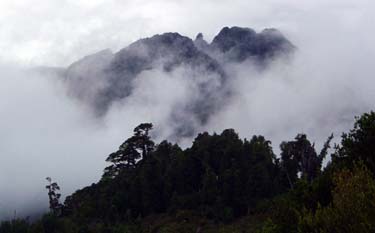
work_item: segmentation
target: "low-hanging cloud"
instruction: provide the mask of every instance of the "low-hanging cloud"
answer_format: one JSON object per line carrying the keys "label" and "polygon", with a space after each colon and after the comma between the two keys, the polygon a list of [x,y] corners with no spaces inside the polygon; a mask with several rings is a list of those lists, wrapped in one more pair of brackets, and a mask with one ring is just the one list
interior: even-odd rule
{"label": "low-hanging cloud", "polygon": [[60,183],[65,193],[71,192],[78,188],[77,184],[90,183],[103,167],[103,156],[112,149],[111,140],[100,125],[93,124],[80,107],[66,98],[63,94],[62,88],[50,77],[43,77],[18,67],[7,67],[1,66],[0,104],[1,108],[0,135],[1,140],[0,145],[0,216],[13,216],[13,211],[22,212],[26,210],[40,210],[46,208],[45,176],[51,176]]}
{"label": "low-hanging cloud", "polygon": [[[226,66],[233,94],[224,107],[214,114],[206,125],[196,124],[199,131],[219,132],[226,128],[235,128],[243,138],[261,133],[271,140],[275,149],[282,140],[290,140],[298,133],[305,133],[320,145],[332,131],[337,137],[352,126],[355,116],[375,108],[375,68],[372,64],[375,56],[375,32],[370,30],[372,26],[374,3],[363,0],[354,2],[350,1],[284,1],[268,0],[263,3],[237,0],[229,2],[223,1],[184,1],[176,2],[163,0],[151,1],[78,1],[42,2],[41,6],[35,6],[35,2],[24,0],[18,5],[10,1],[0,2],[0,8],[6,14],[1,14],[0,45],[2,49],[0,71],[0,218],[12,216],[15,210],[19,213],[27,214],[46,209],[48,204],[44,177],[50,176],[59,183],[65,195],[100,179],[106,156],[131,134],[133,128],[140,122],[153,122],[159,134],[157,140],[169,137],[173,132],[171,116],[176,106],[188,104],[196,95],[196,85],[186,76],[192,72],[186,67],[180,67],[169,73],[157,68],[140,73],[131,96],[113,105],[102,119],[94,118],[83,104],[67,97],[65,87],[52,75],[40,74],[20,66],[26,63],[65,66],[80,57],[107,47],[117,50],[138,38],[168,31],[177,31],[192,37],[200,30],[211,38],[222,26],[233,25],[261,28],[270,26],[278,28],[299,48],[290,61],[276,60],[265,70],[258,70],[249,62]],[[31,10],[24,16],[20,16],[26,8]],[[191,138],[181,143],[189,146]],[[46,21],[45,16],[50,16],[52,20]],[[190,17],[193,9],[196,16]]]}

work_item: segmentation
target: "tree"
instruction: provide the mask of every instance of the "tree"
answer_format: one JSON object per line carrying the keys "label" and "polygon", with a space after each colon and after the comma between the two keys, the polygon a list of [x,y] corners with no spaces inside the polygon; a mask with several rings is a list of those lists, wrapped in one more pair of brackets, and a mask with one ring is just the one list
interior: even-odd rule
{"label": "tree", "polygon": [[246,190],[246,198],[248,206],[248,214],[258,201],[264,198],[274,195],[277,190],[277,186],[274,182],[276,177],[276,165],[275,163],[276,159],[271,146],[271,142],[267,140],[262,136],[253,136],[250,141],[245,140],[244,146],[245,150],[245,154],[248,159],[248,163],[244,170],[247,171],[243,176],[247,177],[244,189]]}
{"label": "tree", "polygon": [[118,151],[111,153],[106,160],[106,162],[110,162],[113,164],[105,168],[103,176],[113,178],[117,176],[122,170],[130,168],[134,168],[137,161],[137,160],[141,158],[141,154],[137,151],[133,141],[132,138],[128,139],[120,146]]}
{"label": "tree", "polygon": [[134,136],[132,137],[136,148],[141,150],[142,152],[142,157],[145,158],[154,148],[155,144],[151,139],[149,135],[149,131],[152,130],[153,125],[150,123],[142,123],[134,129]]}
{"label": "tree", "polygon": [[324,208],[318,208],[315,213],[312,211],[305,211],[302,215],[299,222],[299,230],[304,233],[313,232],[325,233],[326,232],[356,232],[360,233],[375,232],[375,181],[370,171],[366,168],[364,164],[359,163],[354,165],[354,170],[344,169],[335,173],[333,179],[335,188],[332,190],[333,202],[328,206]]}
{"label": "tree", "polygon": [[375,112],[364,113],[361,117],[356,117],[356,121],[353,129],[349,133],[345,133],[342,135],[341,146],[336,148],[336,152],[333,156],[333,163],[340,163],[345,166],[352,166],[355,162],[359,161],[363,161],[368,168],[375,174]]}
{"label": "tree", "polygon": [[47,191],[48,189],[49,203],[51,212],[55,215],[58,216],[61,214],[63,205],[62,204],[61,205],[59,200],[61,196],[62,195],[58,192],[60,189],[59,185],[55,182],[52,182],[52,180],[49,176],[45,179],[48,181],[48,185],[46,187]]}
{"label": "tree", "polygon": [[30,228],[30,224],[28,220],[29,219],[13,219],[13,220],[1,222],[0,225],[0,233],[26,233],[30,232],[27,230]]}
{"label": "tree", "polygon": [[106,160],[108,162],[112,163],[111,165],[105,168],[103,177],[109,178],[113,178],[119,175],[120,172],[129,169],[134,168],[139,159],[146,158],[149,153],[154,149],[154,143],[149,136],[149,132],[152,128],[152,123],[144,123],[137,126],[134,130],[134,135],[128,139],[121,145],[117,151],[110,154]]}
{"label": "tree", "polygon": [[294,141],[284,142],[280,145],[281,153],[282,164],[281,164],[287,178],[290,188],[293,188],[293,184],[294,184],[298,177],[298,173],[301,172],[301,177],[306,178],[310,182],[317,177],[321,170],[322,162],[325,157],[330,146],[330,143],[334,135],[330,135],[324,145],[319,156],[316,152],[314,144],[312,145],[305,134],[298,134]]}

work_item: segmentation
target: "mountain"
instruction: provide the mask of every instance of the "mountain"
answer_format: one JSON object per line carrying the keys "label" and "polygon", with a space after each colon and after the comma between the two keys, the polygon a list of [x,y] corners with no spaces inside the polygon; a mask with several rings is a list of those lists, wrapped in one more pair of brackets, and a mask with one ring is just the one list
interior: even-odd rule
{"label": "mountain", "polygon": [[109,89],[115,89],[109,86],[107,80],[107,68],[110,64],[115,55],[111,51],[107,49],[91,55],[87,56],[76,62],[70,65],[66,70],[64,76],[68,89],[69,94],[81,100],[85,103],[93,107],[94,111],[99,114],[104,112],[106,108],[103,100],[104,96],[100,93],[104,90]]}
{"label": "mountain", "polygon": [[225,60],[235,62],[242,62],[248,59],[253,59],[256,61],[264,61],[270,58],[283,54],[287,54],[294,50],[295,47],[276,29],[265,29],[261,32],[257,33],[253,30],[248,28],[232,27],[233,28],[224,27],[213,40],[209,47],[211,51],[218,51],[224,54]]}
{"label": "mountain", "polygon": [[167,74],[171,74],[178,69],[183,69],[190,85],[195,91],[190,101],[183,104],[176,104],[169,117],[175,122],[175,133],[180,136],[192,136],[196,128],[206,123],[212,114],[219,110],[219,103],[223,103],[231,97],[230,78],[226,71],[226,63],[239,63],[249,60],[258,65],[266,65],[269,60],[279,56],[291,54],[295,48],[277,29],[266,29],[259,33],[249,28],[231,27],[233,28],[224,27],[210,44],[206,42],[200,32],[194,40],[176,33],[166,33],[139,40],[122,49],[116,53],[106,50],[85,57],[66,68],[64,79],[71,95],[92,107],[98,117],[105,115],[112,104],[123,100],[132,95],[135,84],[142,76],[143,72],[157,70]]}

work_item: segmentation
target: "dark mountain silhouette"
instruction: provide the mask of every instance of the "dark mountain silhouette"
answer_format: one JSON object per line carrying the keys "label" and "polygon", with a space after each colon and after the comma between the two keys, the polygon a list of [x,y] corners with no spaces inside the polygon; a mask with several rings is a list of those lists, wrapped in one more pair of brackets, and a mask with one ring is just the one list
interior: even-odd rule
{"label": "dark mountain silhouette", "polygon": [[175,131],[179,136],[189,136],[195,133],[194,129],[198,126],[206,123],[211,115],[215,113],[218,109],[231,95],[230,85],[226,85],[230,79],[225,70],[225,63],[230,62],[239,63],[249,59],[257,64],[266,64],[268,60],[280,55],[288,55],[294,50],[294,46],[278,31],[274,29],[265,29],[260,34],[251,29],[235,27],[229,28],[225,26],[210,44],[205,41],[201,32],[194,40],[176,33],[166,33],[148,38],[138,40],[127,47],[114,54],[108,49],[86,57],[74,63],[67,68],[64,77],[70,94],[88,104],[92,107],[97,116],[103,116],[113,103],[122,100],[131,95],[134,88],[134,82],[141,77],[142,72],[157,69],[169,74],[178,68],[183,68],[194,86],[197,90],[194,97],[189,103],[175,106],[170,117],[172,122],[176,122]]}
{"label": "dark mountain silhouette", "polygon": [[[199,94],[194,101],[186,106],[177,106],[172,116],[190,125],[194,125],[196,120],[199,124],[205,123],[210,115],[216,109],[219,99],[218,93],[225,92],[225,72],[217,61],[197,48],[194,43],[190,38],[182,36],[177,33],[166,33],[161,35],[157,35],[150,38],[142,39],[119,51],[114,57],[106,71],[107,78],[110,88],[105,89],[101,94],[105,97],[104,102],[104,107],[114,100],[119,100],[125,98],[131,94],[133,87],[133,82],[138,76],[142,72],[146,70],[161,69],[165,72],[171,72],[178,67],[184,67],[188,73],[192,82],[196,82]],[[179,125],[177,129],[182,135],[193,133],[184,125]],[[207,81],[197,82],[200,75],[204,76],[211,75],[215,78]],[[213,90],[211,86],[218,84]]]}
{"label": "dark mountain silhouette", "polygon": [[200,33],[196,36],[196,39],[194,41],[195,46],[199,49],[205,51],[207,51],[209,48],[209,44],[204,40],[203,35],[204,34]]}
{"label": "dark mountain silhouette", "polygon": [[261,33],[257,33],[252,29],[248,28],[232,27],[232,28],[224,27],[213,40],[210,46],[210,51],[223,53],[226,61],[237,62],[242,62],[248,59],[252,59],[258,62],[263,62],[278,55],[287,54],[294,50],[295,47],[276,29],[264,29]]}

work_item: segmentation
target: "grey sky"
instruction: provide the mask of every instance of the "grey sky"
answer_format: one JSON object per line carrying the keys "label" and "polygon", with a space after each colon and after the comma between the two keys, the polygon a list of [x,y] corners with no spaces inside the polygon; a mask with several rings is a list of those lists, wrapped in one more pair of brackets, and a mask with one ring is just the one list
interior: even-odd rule
{"label": "grey sky", "polygon": [[297,44],[307,36],[312,36],[306,33],[319,31],[323,36],[328,30],[335,31],[335,27],[344,27],[355,32],[358,25],[368,25],[367,31],[372,26],[374,3],[369,0],[268,0],[259,1],[251,0],[175,0],[156,0],[150,1],[140,0],[18,0],[1,0],[0,5],[0,43],[1,59],[9,61],[23,62],[24,64],[51,65],[64,66],[85,55],[106,48],[111,48],[115,51],[140,38],[168,31],[176,31],[192,37],[201,31],[210,39],[225,25],[234,25],[252,27],[256,29],[261,29],[265,27],[277,27],[292,38]]}

